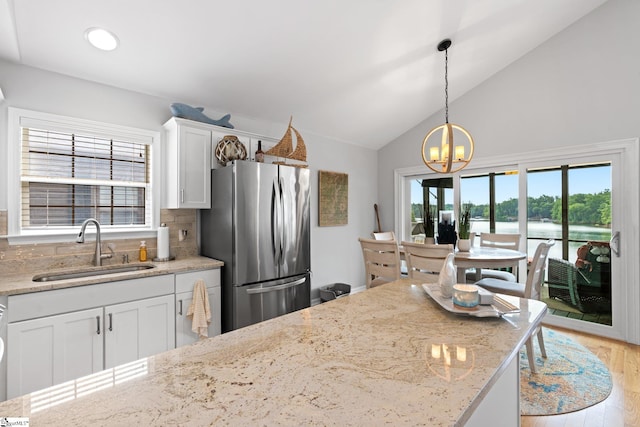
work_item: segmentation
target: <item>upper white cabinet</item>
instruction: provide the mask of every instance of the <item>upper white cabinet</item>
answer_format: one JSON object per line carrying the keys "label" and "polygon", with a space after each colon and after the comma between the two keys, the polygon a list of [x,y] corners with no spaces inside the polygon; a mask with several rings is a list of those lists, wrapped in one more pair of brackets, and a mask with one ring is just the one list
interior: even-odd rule
{"label": "upper white cabinet", "polygon": [[172,209],[179,208],[209,209],[211,205],[210,192],[211,162],[212,132],[206,125],[200,125],[196,122],[176,118],[172,118],[164,124],[164,150],[163,155],[166,167],[164,174],[166,178],[164,190],[164,207]]}
{"label": "upper white cabinet", "polygon": [[163,125],[164,187],[163,207],[171,209],[184,208],[207,209],[211,207],[210,181],[212,169],[223,167],[219,162],[215,154],[216,148],[227,135],[235,136],[246,152],[246,160],[252,161],[258,145],[258,141],[262,141],[262,148],[264,152],[277,143],[278,139],[242,131],[174,117]]}

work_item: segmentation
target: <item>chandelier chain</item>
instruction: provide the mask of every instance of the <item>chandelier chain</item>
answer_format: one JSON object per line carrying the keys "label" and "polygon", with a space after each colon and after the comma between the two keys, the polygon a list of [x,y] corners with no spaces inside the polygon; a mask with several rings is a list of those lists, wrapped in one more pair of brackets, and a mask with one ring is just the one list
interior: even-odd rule
{"label": "chandelier chain", "polygon": [[448,49],[445,49],[445,123],[449,123],[449,118],[448,99]]}

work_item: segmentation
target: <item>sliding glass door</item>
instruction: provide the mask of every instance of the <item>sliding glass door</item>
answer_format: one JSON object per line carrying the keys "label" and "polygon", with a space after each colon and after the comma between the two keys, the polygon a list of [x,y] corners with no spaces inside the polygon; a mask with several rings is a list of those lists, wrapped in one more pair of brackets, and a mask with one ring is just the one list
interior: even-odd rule
{"label": "sliding glass door", "polygon": [[612,167],[610,162],[590,164],[566,165],[527,170],[527,239],[530,254],[541,241],[552,238],[557,242],[550,252],[546,284],[543,290],[543,300],[548,304],[550,313],[557,316],[612,326],[611,264],[612,260],[610,242],[612,235],[612,214],[611,209]]}

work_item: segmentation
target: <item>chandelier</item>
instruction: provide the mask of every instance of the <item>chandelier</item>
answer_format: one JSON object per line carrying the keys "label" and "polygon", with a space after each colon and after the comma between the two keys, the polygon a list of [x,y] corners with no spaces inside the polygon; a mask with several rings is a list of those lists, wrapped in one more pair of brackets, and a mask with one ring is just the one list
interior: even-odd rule
{"label": "chandelier", "polygon": [[[422,158],[427,167],[438,173],[452,173],[460,170],[467,166],[473,157],[474,145],[473,139],[467,130],[456,124],[449,123],[448,110],[448,49],[451,45],[451,40],[445,39],[438,44],[438,51],[445,51],[445,123],[434,128],[425,136],[422,146]],[[458,138],[454,143],[454,133],[463,139]],[[440,133],[440,138],[436,137]]]}

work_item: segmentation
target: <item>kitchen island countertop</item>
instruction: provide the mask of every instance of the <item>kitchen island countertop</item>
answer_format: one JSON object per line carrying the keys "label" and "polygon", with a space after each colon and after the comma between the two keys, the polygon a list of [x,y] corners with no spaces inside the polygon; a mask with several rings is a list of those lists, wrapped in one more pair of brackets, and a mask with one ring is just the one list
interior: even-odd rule
{"label": "kitchen island countertop", "polygon": [[546,312],[546,305],[538,301],[510,298],[522,311],[503,318],[473,318],[449,313],[428,297],[421,287],[404,279],[289,314],[129,364],[129,370],[115,368],[98,374],[108,381],[93,386],[90,380],[72,381],[68,386],[67,402],[56,402],[60,386],[0,403],[0,417],[29,417],[31,425],[333,425],[422,425],[437,426],[464,425],[518,355],[519,349]]}

